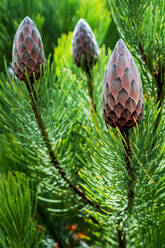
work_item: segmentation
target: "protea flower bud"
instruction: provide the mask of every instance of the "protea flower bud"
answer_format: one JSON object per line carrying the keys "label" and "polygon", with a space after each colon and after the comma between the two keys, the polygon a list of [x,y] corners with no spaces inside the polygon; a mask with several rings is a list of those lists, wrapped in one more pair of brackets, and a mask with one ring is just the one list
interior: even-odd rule
{"label": "protea flower bud", "polygon": [[99,49],[94,34],[86,21],[82,19],[80,19],[75,27],[73,35],[72,46],[73,59],[78,67],[82,67],[85,71],[89,72],[89,71],[96,62],[97,62],[99,54]]}
{"label": "protea flower bud", "polygon": [[15,35],[14,41],[13,41],[12,62],[12,67],[16,76],[21,80],[26,81],[25,70],[26,66],[27,70],[31,82],[34,80],[33,73],[35,73],[35,77],[37,80],[40,76],[40,65],[43,65],[45,62],[45,58],[43,45],[41,37],[39,32],[36,26],[32,20],[28,17],[25,17],[19,26]]}
{"label": "protea flower bud", "polygon": [[113,127],[118,127],[122,130],[127,130],[132,127],[141,120],[143,113],[144,102],[142,89],[142,85],[140,75],[132,56],[130,52],[126,46],[123,40],[120,39],[117,43],[108,63],[108,64],[104,78],[103,91],[103,102],[104,118],[107,125],[111,125]]}

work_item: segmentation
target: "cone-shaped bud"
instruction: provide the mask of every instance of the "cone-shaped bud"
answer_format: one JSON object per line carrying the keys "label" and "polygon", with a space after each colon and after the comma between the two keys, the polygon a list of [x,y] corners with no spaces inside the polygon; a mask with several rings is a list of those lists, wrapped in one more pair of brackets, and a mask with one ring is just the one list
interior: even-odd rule
{"label": "cone-shaped bud", "polygon": [[136,125],[141,119],[143,114],[144,101],[143,97],[142,86],[140,75],[133,58],[130,52],[126,46],[123,40],[120,39],[117,43],[108,63],[104,78],[103,91],[103,104],[104,118],[107,125],[111,125],[113,127],[118,127],[122,130],[127,130],[132,127]]}
{"label": "cone-shaped bud", "polygon": [[40,76],[40,65],[43,65],[45,62],[45,58],[43,45],[41,37],[39,32],[36,26],[32,20],[28,17],[25,17],[21,23],[20,24],[15,35],[13,43],[12,58],[12,67],[16,76],[21,80],[26,81],[25,70],[25,66],[27,69],[28,75],[31,81],[31,83],[34,79],[33,75],[35,72],[35,77],[37,80]]}
{"label": "cone-shaped bud", "polygon": [[80,19],[75,27],[73,35],[72,46],[73,59],[78,67],[82,67],[85,71],[89,72],[89,71],[96,62],[97,62],[99,54],[99,49],[94,34],[86,21],[82,19]]}

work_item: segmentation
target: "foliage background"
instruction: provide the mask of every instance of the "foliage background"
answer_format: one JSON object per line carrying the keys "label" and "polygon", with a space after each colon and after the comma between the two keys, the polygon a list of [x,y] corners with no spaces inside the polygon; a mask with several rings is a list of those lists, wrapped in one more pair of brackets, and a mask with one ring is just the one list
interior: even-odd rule
{"label": "foliage background", "polygon": [[[94,0],[93,2],[86,0],[61,0],[63,1],[47,0],[46,2],[43,0],[38,1],[36,0],[32,1],[28,0],[23,1],[21,0],[1,0],[0,13],[0,26],[1,30],[0,37],[0,47],[1,63],[0,70],[4,72],[4,60],[3,62],[4,54],[9,64],[11,62],[12,46],[14,36],[19,24],[25,16],[29,16],[33,20],[37,26],[41,34],[43,41],[46,55],[47,56],[54,51],[54,47],[56,47],[58,38],[63,34],[73,30],[76,24],[80,18],[84,18],[88,22],[92,29],[95,33],[99,45],[105,43],[112,48],[118,38],[117,30],[112,20],[111,15],[108,4],[105,0],[102,1],[98,0]],[[108,37],[111,36],[111,39]]]}
{"label": "foliage background", "polygon": [[[160,247],[165,247],[164,233],[165,181],[164,151],[165,147],[164,104],[164,65],[165,61],[164,50],[165,39],[164,16],[165,4],[160,0],[144,1],[124,1],[112,0],[108,2],[103,0],[63,0],[59,1],[51,0],[44,1],[16,0],[1,0],[0,13],[0,73],[0,174],[1,178],[0,189],[0,201],[4,203],[0,205],[0,247],[23,247],[27,248],[38,247],[71,247],[147,247],[151,248]],[[143,88],[145,95],[145,107],[143,120],[137,127],[130,130],[131,162],[134,168],[135,179],[134,188],[135,196],[133,205],[127,212],[128,196],[128,187],[130,180],[125,164],[125,151],[123,145],[123,138],[119,130],[111,128],[107,130],[104,123],[102,111],[102,86],[105,70],[111,53],[119,37],[122,37],[131,51],[142,76]],[[20,22],[26,16],[30,16],[36,24],[41,34],[43,40],[47,62],[45,74],[35,85],[38,98],[36,105],[38,110],[42,115],[43,121],[48,134],[52,149],[56,156],[57,162],[56,166],[52,163],[48,147],[43,138],[31,106],[31,100],[27,91],[25,84],[13,78],[8,71],[11,62],[12,46],[14,35]],[[100,48],[100,57],[98,62],[91,71],[93,88],[97,111],[97,115],[93,115],[90,97],[88,90],[88,78],[85,72],[73,65],[71,46],[73,30],[79,18],[84,18],[89,24],[93,30]],[[73,189],[73,184],[83,192],[87,200],[83,200]],[[127,245],[122,246],[119,241],[126,235]],[[63,176],[60,171],[64,171],[67,177]]]}

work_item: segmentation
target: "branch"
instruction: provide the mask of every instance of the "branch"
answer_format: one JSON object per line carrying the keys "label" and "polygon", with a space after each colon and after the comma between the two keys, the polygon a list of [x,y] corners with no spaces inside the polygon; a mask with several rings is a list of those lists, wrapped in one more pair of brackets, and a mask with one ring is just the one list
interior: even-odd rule
{"label": "branch", "polygon": [[[123,234],[122,229],[121,231],[119,227],[117,230],[118,234],[119,246],[119,248],[126,248],[126,243],[125,234],[123,238],[122,235]],[[120,223],[119,221],[118,226]]]}
{"label": "branch", "polygon": [[[128,202],[127,206],[124,210],[125,214],[128,210],[132,211],[131,210],[133,204],[134,196],[134,183],[135,179],[133,167],[131,166],[130,159],[131,154],[130,145],[129,135],[128,130],[127,131],[123,131],[122,134],[125,138],[126,144],[124,141],[123,144],[125,151],[125,157],[126,167],[128,174],[130,178],[128,185]],[[122,248],[126,248],[126,234],[124,230],[120,226],[121,223],[124,222],[123,225],[123,227],[126,222],[127,221],[122,218],[120,218],[117,224],[117,230],[119,243],[119,247]],[[121,213],[122,212],[118,213],[121,214]]]}
{"label": "branch", "polygon": [[134,196],[134,192],[133,190],[135,178],[134,173],[133,167],[131,166],[130,159],[131,153],[130,146],[129,135],[128,131],[126,131],[124,132],[125,136],[126,145],[123,141],[123,143],[125,150],[126,154],[125,155],[126,167],[128,174],[130,178],[130,180],[128,184],[129,191],[128,194],[128,204],[126,209],[124,210],[126,210],[130,209],[133,203]]}
{"label": "branch", "polygon": [[[164,90],[165,84],[164,80],[165,70],[164,64],[162,68],[161,65],[160,59],[158,64],[157,69],[152,68],[151,65],[147,59],[147,55],[146,55],[143,47],[141,43],[139,43],[139,49],[143,59],[149,70],[153,78],[155,79],[157,87],[157,98],[158,108],[160,108],[160,111],[157,117],[154,129],[154,133],[155,133],[159,124],[160,120],[161,113],[162,109],[164,94]],[[152,147],[152,149],[155,143],[156,139],[156,138],[155,138],[153,142]]]}
{"label": "branch", "polygon": [[53,223],[49,221],[49,224],[48,221],[49,216],[47,216],[47,214],[43,211],[42,207],[38,204],[37,211],[44,224],[47,228],[48,232],[49,232],[54,240],[58,242],[58,247],[61,248],[65,248],[65,247],[62,243],[57,234],[55,230],[55,226],[52,224]]}
{"label": "branch", "polygon": [[[79,185],[77,185],[73,184],[67,176],[66,173],[60,165],[56,157],[55,153],[52,148],[47,131],[44,124],[41,114],[37,107],[36,100],[37,102],[37,98],[35,90],[33,84],[32,87],[31,85],[32,89],[26,84],[30,97],[31,101],[31,105],[39,128],[47,149],[51,162],[55,168],[59,171],[59,173],[64,180],[69,186],[85,203],[90,205],[98,210],[99,212],[104,213],[103,211],[98,204],[88,199],[84,193],[79,187]],[[98,224],[98,222],[95,218],[91,216],[91,220],[92,219],[94,223]]]}
{"label": "branch", "polygon": [[143,47],[140,41],[139,45],[139,49],[143,59],[149,70],[149,71],[155,80],[157,85],[157,102],[159,102],[159,107],[163,106],[162,105],[163,95],[164,76],[165,72],[165,67],[161,68],[161,64],[160,60],[158,66],[157,70],[154,70],[149,60],[147,60],[147,55],[146,55]]}
{"label": "branch", "polygon": [[[158,108],[161,108],[162,110],[163,100],[164,94],[164,90],[163,88],[165,83],[164,83],[165,67],[161,68],[160,62],[159,61],[158,71],[156,71],[155,70],[154,75],[157,85],[158,89],[157,87],[157,98]],[[155,132],[157,128],[157,126],[158,126],[161,113],[161,110],[158,115],[155,127]]]}
{"label": "branch", "polygon": [[87,68],[86,73],[88,77],[88,86],[89,94],[91,99],[91,103],[93,108],[92,107],[92,112],[93,110],[95,114],[97,112],[96,107],[96,105],[94,99],[93,91],[92,78],[91,73],[89,69],[88,70]]}
{"label": "branch", "polygon": [[152,70],[151,63],[150,65],[147,59],[147,56],[145,52],[141,42],[139,42],[139,49],[143,60],[147,66],[149,70],[149,71],[151,74],[152,76],[153,74],[153,68]]}

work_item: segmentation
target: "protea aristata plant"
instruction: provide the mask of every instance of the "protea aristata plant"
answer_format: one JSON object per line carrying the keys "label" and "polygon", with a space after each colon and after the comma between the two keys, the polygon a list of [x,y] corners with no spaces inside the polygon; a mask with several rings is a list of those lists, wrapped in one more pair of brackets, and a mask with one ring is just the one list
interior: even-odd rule
{"label": "protea aristata plant", "polygon": [[103,91],[103,105],[104,117],[106,125],[110,125],[113,127],[117,127],[121,130],[127,130],[132,127],[136,125],[141,119],[143,115],[144,99],[143,97],[142,86],[140,75],[133,58],[130,52],[126,46],[123,40],[120,39],[117,43],[108,63],[108,64],[104,78]]}
{"label": "protea aristata plant", "polygon": [[75,27],[73,35],[72,46],[73,59],[77,66],[83,68],[87,73],[97,61],[99,56],[99,50],[95,36],[90,27],[86,21],[82,19],[80,19]]}
{"label": "protea aristata plant", "polygon": [[32,83],[34,79],[34,73],[37,80],[40,76],[40,66],[45,64],[45,58],[43,45],[41,37],[39,32],[36,26],[32,20],[28,17],[25,17],[21,23],[20,24],[15,35],[13,43],[12,58],[12,67],[16,76],[21,80],[26,81],[25,68],[26,67],[29,78]]}

